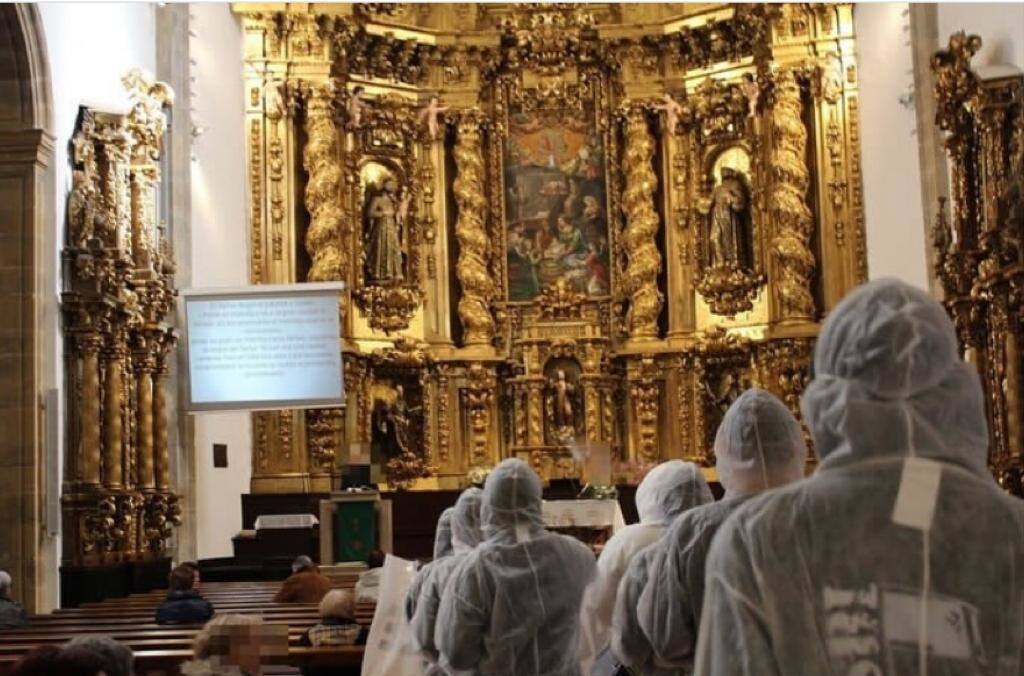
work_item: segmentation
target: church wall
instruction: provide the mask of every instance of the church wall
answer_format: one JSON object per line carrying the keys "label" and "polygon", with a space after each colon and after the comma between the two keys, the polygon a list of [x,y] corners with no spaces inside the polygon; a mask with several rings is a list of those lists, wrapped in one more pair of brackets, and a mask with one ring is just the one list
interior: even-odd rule
{"label": "church wall", "polygon": [[[154,5],[114,3],[108,4],[40,3],[38,7],[41,16],[51,79],[55,182],[53,227],[44,234],[43,250],[47,252],[44,268],[43,329],[43,390],[55,387],[63,391],[63,342],[60,337],[58,294],[60,289],[59,258],[65,230],[65,205],[72,181],[67,149],[74,130],[80,104],[88,103],[97,107],[125,107],[128,101],[120,78],[131,68],[138,67],[154,70],[156,37]],[[46,542],[41,558],[47,562],[38,603],[40,613],[57,606],[59,598],[58,568],[60,557],[60,539],[55,537]]]}
{"label": "church wall", "polygon": [[[194,61],[193,101],[195,122],[207,130],[195,140],[192,168],[192,287],[242,286],[249,283],[246,203],[243,84],[239,75],[242,71],[242,39],[239,21],[226,3],[191,4],[191,25],[194,35],[190,42],[190,54]],[[251,434],[249,413],[204,414],[195,418],[195,469],[197,558],[232,556],[231,538],[241,529],[241,493],[248,493],[251,470]],[[213,468],[212,447],[216,442],[228,445],[228,468]]]}
{"label": "church wall", "polygon": [[984,45],[972,61],[975,67],[997,64],[1011,64],[1024,70],[1024,3],[941,3],[937,9],[939,48],[946,45],[949,35],[960,30],[981,36]]}
{"label": "church wall", "polygon": [[913,63],[906,17],[907,3],[860,3],[854,7],[862,110],[861,130],[868,269],[870,278],[894,276],[927,290],[929,275],[925,256],[926,230],[920,196],[921,185],[917,141],[914,134],[916,119],[913,108],[900,104],[900,97],[907,93],[913,81]]}

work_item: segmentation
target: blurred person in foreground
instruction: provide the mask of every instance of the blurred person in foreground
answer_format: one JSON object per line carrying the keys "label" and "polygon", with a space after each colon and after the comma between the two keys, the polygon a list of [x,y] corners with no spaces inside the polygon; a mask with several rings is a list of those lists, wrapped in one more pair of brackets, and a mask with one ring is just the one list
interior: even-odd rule
{"label": "blurred person in foreground", "polygon": [[262,676],[262,665],[272,658],[282,659],[288,655],[288,626],[281,624],[265,624],[259,615],[222,614],[209,621],[195,638],[193,644],[193,660],[183,664],[181,670],[182,676]]}
{"label": "blurred person in foreground", "polygon": [[801,408],[821,461],[811,478],[750,499],[720,528],[710,550],[695,672],[701,676],[829,674],[1017,676],[1024,672],[1024,502],[1001,491],[987,468],[988,435],[983,394],[976,368],[961,360],[953,325],[942,306],[926,293],[897,280],[875,280],[853,291],[833,309],[822,328],[815,348],[814,377],[802,397]]}

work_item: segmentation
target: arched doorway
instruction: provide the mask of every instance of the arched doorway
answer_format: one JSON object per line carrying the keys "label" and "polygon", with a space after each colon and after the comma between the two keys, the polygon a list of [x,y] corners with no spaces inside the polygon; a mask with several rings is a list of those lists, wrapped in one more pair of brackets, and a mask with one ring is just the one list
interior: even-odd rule
{"label": "arched doorway", "polygon": [[8,570],[15,580],[15,595],[32,612],[53,598],[44,588],[55,586],[56,562],[46,552],[54,546],[44,544],[44,523],[46,476],[46,446],[44,442],[43,337],[44,267],[51,258],[44,235],[53,225],[52,173],[53,139],[51,132],[49,79],[38,9],[32,4],[0,5],[0,318],[0,512],[5,520],[0,532],[0,568]]}

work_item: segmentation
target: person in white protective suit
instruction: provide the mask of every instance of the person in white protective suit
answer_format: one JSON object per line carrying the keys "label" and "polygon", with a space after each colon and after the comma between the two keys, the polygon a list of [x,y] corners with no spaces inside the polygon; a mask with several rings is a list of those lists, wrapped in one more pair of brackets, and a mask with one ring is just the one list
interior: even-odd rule
{"label": "person in white protective suit", "polygon": [[574,538],[546,531],[541,516],[541,480],[525,462],[512,458],[499,463],[486,479],[480,517],[485,540],[459,562],[444,591],[436,623],[435,638],[441,665],[450,670],[469,670],[480,676],[579,676],[579,610],[585,588],[595,576],[596,563],[592,551]]}
{"label": "person in white protective suit", "polygon": [[435,532],[435,540],[433,550],[433,561],[449,555],[453,554],[453,546],[450,522],[454,512],[454,507],[449,507],[444,510],[438,520]]}
{"label": "person in white protective suit", "polygon": [[[456,566],[482,539],[480,524],[480,510],[483,491],[478,488],[469,488],[462,492],[456,503],[450,521],[452,541],[454,550],[453,555],[440,558],[427,565],[419,571],[414,586],[419,598],[407,600],[407,609],[412,604],[414,611],[410,624],[413,636],[419,647],[431,657],[436,658],[434,639],[435,623],[442,593],[449,578]],[[415,593],[411,586],[409,594]]]}
{"label": "person in white protective suit", "polygon": [[705,596],[695,671],[701,676],[750,675],[1020,676],[1024,671],[1024,502],[1001,492],[986,467],[987,432],[983,396],[976,368],[960,360],[954,329],[942,306],[925,293],[896,280],[878,280],[857,289],[835,307],[823,327],[815,351],[815,378],[804,393],[801,407],[822,463],[808,479],[749,500],[728,519],[716,535],[708,558]]}
{"label": "person in white protective suit", "polygon": [[619,584],[631,561],[637,553],[660,539],[673,519],[688,510],[711,501],[712,495],[699,467],[692,463],[679,460],[671,460],[655,466],[642,480],[634,495],[640,522],[627,526],[614,535],[607,543],[597,561],[597,576],[586,592],[581,610],[581,650],[584,672],[589,672],[590,661],[607,647],[610,639],[610,628]]}
{"label": "person in white protective suit", "polygon": [[625,615],[627,609],[635,608],[641,637],[632,637],[631,644],[650,646],[652,663],[657,671],[676,674],[692,674],[704,591],[705,563],[713,537],[726,518],[753,496],[767,489],[784,485],[802,479],[807,451],[800,425],[787,407],[771,393],[757,388],[744,391],[727,411],[718,429],[714,445],[717,475],[725,490],[724,499],[685,512],[676,518],[646,558],[646,572],[640,564],[629,572],[631,580],[619,594],[620,615]]}
{"label": "person in white protective suit", "polygon": [[[435,539],[433,549],[433,562],[454,554],[454,549],[452,539],[451,520],[455,510],[454,506],[445,509],[439,517],[435,531]],[[423,580],[419,575],[413,579],[406,596],[405,607],[405,614],[407,621],[411,622],[416,609],[416,601],[418,600],[420,591],[419,587]]]}

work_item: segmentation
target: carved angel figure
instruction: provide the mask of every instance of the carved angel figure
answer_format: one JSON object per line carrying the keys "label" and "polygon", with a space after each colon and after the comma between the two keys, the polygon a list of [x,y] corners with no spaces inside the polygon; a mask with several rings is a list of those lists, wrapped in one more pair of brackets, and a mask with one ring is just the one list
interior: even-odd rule
{"label": "carved angel figure", "polygon": [[430,141],[436,140],[439,132],[439,124],[438,119],[441,113],[450,109],[446,106],[440,106],[438,96],[435,95],[430,98],[428,105],[419,113],[418,120],[420,123],[426,121]]}
{"label": "carved angel figure", "polygon": [[685,112],[683,107],[667,92],[663,94],[663,103],[652,105],[653,109],[665,112],[667,124],[665,128],[668,134],[674,134],[680,118]]}
{"label": "carved angel figure", "polygon": [[365,90],[362,86],[356,86],[353,90],[348,102],[347,107],[349,126],[353,129],[358,129],[361,125],[361,118],[362,112],[367,106],[362,97]]}
{"label": "carved angel figure", "polygon": [[370,280],[380,282],[404,279],[402,243],[402,218],[401,207],[397,195],[397,184],[393,178],[386,178],[380,190],[368,189],[364,209],[367,261],[367,275]]}
{"label": "carved angel figure", "polygon": [[280,80],[273,80],[267,82],[264,87],[264,95],[266,114],[272,119],[281,119],[287,114],[288,108],[285,91],[285,83]]}
{"label": "carved angel figure", "polygon": [[740,85],[740,90],[747,99],[748,111],[748,117],[752,118],[756,117],[758,104],[760,93],[760,88],[753,74],[748,73],[743,76],[743,81]]}
{"label": "carved angel figure", "polygon": [[745,178],[741,172],[727,167],[722,167],[720,183],[713,189],[710,213],[709,242],[710,240],[709,262],[712,267],[721,266],[739,266],[743,263],[741,252],[744,248],[750,205],[749,193]]}

